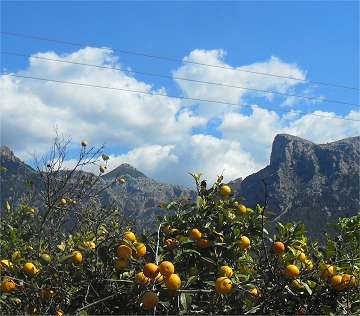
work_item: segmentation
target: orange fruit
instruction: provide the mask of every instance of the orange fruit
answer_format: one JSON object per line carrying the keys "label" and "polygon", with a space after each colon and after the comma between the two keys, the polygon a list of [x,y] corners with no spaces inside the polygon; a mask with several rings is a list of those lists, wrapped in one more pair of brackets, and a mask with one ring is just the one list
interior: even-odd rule
{"label": "orange fruit", "polygon": [[165,280],[166,287],[171,290],[176,290],[180,288],[181,286],[181,281],[180,277],[176,274],[170,274]]}
{"label": "orange fruit", "polygon": [[296,265],[290,264],[286,267],[285,273],[287,276],[292,277],[296,277],[300,274],[300,270],[299,269]]}
{"label": "orange fruit", "polygon": [[344,288],[348,288],[350,285],[351,280],[352,276],[348,274],[344,274],[342,277],[342,283],[344,287]]}
{"label": "orange fruit", "polygon": [[237,206],[237,208],[240,214],[245,215],[247,213],[247,209],[245,205],[241,204]]}
{"label": "orange fruit", "polygon": [[136,249],[135,256],[140,257],[144,257],[146,254],[146,247],[143,243],[137,242],[135,242],[134,245]]}
{"label": "orange fruit", "polygon": [[308,259],[307,258],[304,252],[300,252],[298,256],[299,260],[304,263],[306,263],[304,262]]}
{"label": "orange fruit", "polygon": [[154,263],[148,263],[144,265],[143,272],[145,276],[151,279],[155,279],[157,276],[159,272],[158,266]]}
{"label": "orange fruit", "polygon": [[128,266],[128,259],[126,258],[120,258],[115,261],[115,269],[118,271],[120,271],[124,269]]}
{"label": "orange fruit", "polygon": [[51,262],[51,258],[50,255],[49,255],[45,253],[43,254],[41,254],[40,258],[42,262],[42,263],[47,264],[49,264]]}
{"label": "orange fruit", "polygon": [[1,286],[2,293],[3,292],[8,293],[13,291],[14,289],[15,291],[16,286],[15,282],[10,278],[5,278],[2,283]]}
{"label": "orange fruit", "polygon": [[129,241],[134,242],[136,241],[136,237],[134,233],[130,231],[126,231],[128,232],[125,232],[123,237],[124,239]]}
{"label": "orange fruit", "polygon": [[215,285],[215,289],[218,294],[228,294],[232,291],[233,285],[230,279],[226,277],[220,277],[216,279]]}
{"label": "orange fruit", "polygon": [[117,256],[121,258],[130,258],[132,254],[132,250],[129,246],[125,245],[119,245],[117,249]]}
{"label": "orange fruit", "polygon": [[81,264],[83,261],[83,256],[81,252],[79,251],[73,251],[72,254],[72,259],[73,263],[77,264]]}
{"label": "orange fruit", "polygon": [[159,266],[159,271],[162,275],[166,277],[174,273],[175,272],[175,268],[173,264],[169,261],[163,261]]}
{"label": "orange fruit", "polygon": [[33,263],[29,262],[25,263],[23,267],[23,271],[28,275],[34,275],[39,272],[39,268],[38,270],[37,268]]}
{"label": "orange fruit", "polygon": [[198,246],[198,247],[202,248],[206,248],[210,246],[210,241],[206,239],[198,239],[196,242]]}
{"label": "orange fruit", "polygon": [[335,275],[331,277],[330,282],[333,288],[337,290],[342,290],[343,288],[342,279],[342,275]]}
{"label": "orange fruit", "polygon": [[194,240],[198,240],[202,237],[202,233],[197,229],[195,228],[191,230],[190,233],[190,237]]}
{"label": "orange fruit", "polygon": [[275,242],[274,241],[273,248],[273,249],[276,254],[280,254],[284,252],[285,250],[285,246],[283,242],[279,241]]}
{"label": "orange fruit", "polygon": [[329,264],[324,264],[326,265],[321,265],[321,277],[325,279],[329,279],[330,278],[336,274],[336,267],[333,266]]}
{"label": "orange fruit", "polygon": [[243,250],[245,250],[249,248],[250,244],[250,239],[248,237],[244,236],[242,236],[240,240],[240,245]]}
{"label": "orange fruit", "polygon": [[257,288],[255,287],[254,287],[250,289],[249,292],[251,295],[255,297],[259,295],[259,292]]}
{"label": "orange fruit", "polygon": [[219,267],[219,275],[224,277],[231,278],[233,274],[233,272],[232,268],[226,265]]}
{"label": "orange fruit", "polygon": [[140,272],[135,275],[135,280],[137,283],[145,286],[149,284],[150,283],[150,279],[149,278],[145,276],[143,272]]}
{"label": "orange fruit", "polygon": [[142,299],[143,307],[146,310],[150,310],[152,309],[158,304],[159,300],[158,296],[153,292],[146,292],[143,297]]}
{"label": "orange fruit", "polygon": [[226,185],[222,185],[220,188],[220,192],[224,197],[228,197],[231,193],[231,189],[230,186]]}
{"label": "orange fruit", "polygon": [[60,202],[62,205],[66,205],[67,202],[65,198],[62,198],[60,201]]}
{"label": "orange fruit", "polygon": [[312,271],[313,269],[313,262],[311,260],[307,259],[307,261],[306,259],[304,263],[306,267],[307,272],[308,271]]}

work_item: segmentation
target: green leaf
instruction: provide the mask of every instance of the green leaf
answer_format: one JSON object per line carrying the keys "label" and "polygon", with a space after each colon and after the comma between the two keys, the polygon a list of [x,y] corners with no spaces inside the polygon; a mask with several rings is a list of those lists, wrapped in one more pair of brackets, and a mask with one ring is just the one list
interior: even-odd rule
{"label": "green leaf", "polygon": [[311,289],[307,283],[302,283],[307,291],[309,295],[312,295],[312,290]]}

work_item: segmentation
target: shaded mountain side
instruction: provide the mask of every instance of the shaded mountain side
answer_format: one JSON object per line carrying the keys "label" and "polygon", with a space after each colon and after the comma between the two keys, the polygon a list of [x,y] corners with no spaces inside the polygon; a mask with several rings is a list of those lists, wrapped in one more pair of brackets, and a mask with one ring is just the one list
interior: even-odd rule
{"label": "shaded mountain side", "polygon": [[308,230],[314,232],[314,236],[320,236],[328,224],[336,222],[339,217],[355,215],[360,209],[359,194],[360,190],[359,183],[360,137],[353,137],[331,143],[318,145],[295,136],[280,134],[275,137],[272,148],[270,163],[267,167],[245,178],[233,181],[232,184],[237,187],[236,194],[246,198],[245,203],[252,208],[258,203],[263,203],[265,195],[264,181],[267,187],[268,203],[268,209],[274,212],[273,221],[297,221],[302,222],[307,226]]}
{"label": "shaded mountain side", "polygon": [[[178,185],[173,185],[161,183],[147,177],[129,164],[123,164],[100,178],[95,187],[94,191],[107,187],[107,189],[101,191],[100,198],[102,204],[107,205],[112,204],[123,210],[125,215],[139,226],[148,227],[153,227],[157,215],[163,215],[164,211],[159,208],[159,204],[178,199],[187,199],[195,197],[195,192]],[[34,170],[15,156],[11,150],[7,147],[3,146],[0,151],[1,165],[2,169],[1,178],[1,189],[0,202],[3,207],[5,200],[17,201],[32,189],[29,185],[29,179],[33,182],[34,206],[40,206],[40,193],[42,186],[40,175]],[[77,190],[77,184],[80,179],[89,179],[95,175],[82,171],[77,171],[69,185],[73,191]],[[125,184],[111,183],[119,177],[126,179]],[[59,172],[59,183],[66,174],[67,171]]]}

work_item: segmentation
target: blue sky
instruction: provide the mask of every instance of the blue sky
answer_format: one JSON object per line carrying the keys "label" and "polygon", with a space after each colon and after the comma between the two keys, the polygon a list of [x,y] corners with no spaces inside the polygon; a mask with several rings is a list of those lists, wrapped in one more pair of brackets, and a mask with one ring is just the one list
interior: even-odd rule
{"label": "blue sky", "polygon": [[[278,67],[284,67],[278,70],[283,74],[289,69],[305,75],[307,79],[359,87],[359,5],[358,1],[247,2],[179,2],[25,2],[3,1],[1,5],[1,31],[6,32],[17,32],[81,43],[98,48],[105,46],[114,49],[112,56],[117,58],[118,65],[136,70],[171,75],[175,72],[190,77],[195,73],[200,80],[216,80],[216,75],[207,73],[198,68],[183,68],[183,64],[123,54],[115,49],[132,50],[182,59],[188,55],[202,62],[219,61],[231,67],[254,67],[261,62],[276,73]],[[110,151],[118,161],[127,160],[157,179],[187,184],[186,180],[173,179],[170,172],[182,157],[186,157],[191,148],[183,149],[178,139],[200,135],[214,137],[206,141],[233,142],[227,143],[228,155],[245,155],[244,160],[252,160],[254,165],[242,168],[239,159],[229,176],[243,176],[266,163],[267,159],[259,156],[269,154],[270,142],[265,151],[249,148],[249,144],[254,141],[253,136],[243,140],[234,136],[239,131],[231,130],[233,116],[242,122],[260,124],[250,119],[251,110],[244,109],[237,111],[245,117],[234,116],[234,109],[225,109],[220,113],[204,113],[204,105],[186,104],[179,106],[175,119],[187,108],[196,119],[205,121],[191,125],[187,131],[174,137],[180,128],[174,127],[167,141],[154,130],[153,138],[145,141],[126,142],[120,137],[126,137],[123,132],[119,133],[119,142],[114,141],[116,133],[110,137],[105,135],[103,141],[107,143]],[[255,103],[262,108],[298,109],[308,112],[321,111],[325,113],[332,112],[345,117],[352,111],[358,111],[357,107],[330,103],[325,101],[316,103],[303,101],[284,106],[285,98],[279,97],[269,100],[264,95],[248,94],[234,97],[234,99],[251,104]],[[1,36],[1,45],[3,50],[34,54],[52,51],[60,57],[76,52],[81,48],[7,36]],[[308,84],[280,86],[276,81],[266,85],[280,91],[316,96],[359,104],[358,91]],[[342,126],[334,133],[324,132],[320,129],[312,134],[311,128],[303,128],[300,121],[276,123],[272,121],[266,126],[277,126],[270,129],[274,134],[278,131],[291,132],[315,141],[325,141],[357,134],[358,130]],[[178,81],[135,75],[135,81],[150,85],[152,90],[163,88],[169,94],[191,96],[198,93],[198,86],[184,87]],[[160,146],[167,154],[168,170],[161,159],[147,166],[128,152],[139,150],[147,146]],[[9,72],[27,71],[34,74],[28,59],[2,55],[2,70]],[[10,137],[4,129],[2,141],[7,143],[26,159],[29,149],[13,133]],[[180,172],[199,167],[195,157],[180,168]],[[38,92],[38,97],[45,103],[45,92],[38,86],[32,90]],[[272,55],[280,60],[282,64],[270,65]],[[58,79],[57,73],[46,70],[46,76]],[[223,95],[217,92],[218,99],[225,99],[231,90],[227,90]],[[142,131],[134,128],[132,135],[139,133],[139,139],[144,138]],[[65,132],[74,133],[59,121],[59,125]],[[215,50],[224,50],[225,54],[209,54]],[[46,142],[35,135],[35,144]],[[8,108],[15,107],[16,101],[9,101]],[[212,94],[210,90],[199,95],[205,97]],[[94,142],[100,142],[101,136],[93,137]],[[202,50],[201,54],[190,55],[196,50]],[[263,83],[259,82],[255,87],[262,89]],[[259,78],[255,76],[249,82],[256,82]],[[165,123],[159,121],[157,128]],[[106,124],[117,124],[107,120]],[[9,89],[4,83],[2,89]],[[26,82],[19,83],[25,88]],[[290,123],[292,129],[286,130]],[[100,61],[98,56],[93,61]],[[95,78],[90,83],[97,83]],[[325,128],[330,127],[322,122]]]}

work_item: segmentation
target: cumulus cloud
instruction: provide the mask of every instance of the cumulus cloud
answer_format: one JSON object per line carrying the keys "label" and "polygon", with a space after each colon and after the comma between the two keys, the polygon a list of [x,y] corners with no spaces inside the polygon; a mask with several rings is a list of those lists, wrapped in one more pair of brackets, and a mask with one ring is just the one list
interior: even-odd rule
{"label": "cumulus cloud", "polygon": [[[2,124],[2,142],[11,146],[23,156],[34,148],[34,143],[38,147],[46,147],[53,136],[55,126],[74,139],[81,139],[85,137],[93,143],[100,143],[105,142],[112,145],[124,146],[139,146],[149,143],[163,144],[180,141],[184,135],[190,135],[192,128],[206,123],[206,119],[194,114],[188,109],[183,109],[179,100],[159,96],[129,93],[116,91],[23,79],[3,76],[0,83],[0,91],[2,96],[1,109],[3,117]],[[79,82],[143,91],[149,93],[158,92],[150,85],[140,81],[119,70],[110,69],[100,69],[47,61],[31,58],[28,69],[19,72],[23,75],[47,78],[66,81]],[[100,65],[121,67],[111,50],[87,47],[71,54],[65,55],[58,55],[53,52],[35,54],[38,56],[69,61],[84,62]],[[166,93],[165,89],[161,89],[161,93]]]}
{"label": "cumulus cloud", "polygon": [[[84,138],[96,146],[105,143],[108,148],[116,148],[125,154],[110,153],[109,171],[126,161],[147,175],[161,181],[188,185],[193,183],[187,172],[202,172],[206,178],[213,180],[223,171],[226,180],[244,177],[260,169],[268,163],[273,139],[277,133],[290,133],[320,143],[360,134],[358,122],[331,119],[336,114],[319,110],[312,113],[330,118],[322,118],[308,114],[300,114],[295,111],[280,114],[263,107],[261,100],[268,103],[273,100],[271,95],[242,89],[233,89],[184,81],[174,78],[184,95],[193,98],[211,99],[234,103],[245,103],[255,96],[261,98],[257,105],[253,104],[247,113],[236,107],[216,103],[192,102],[159,96],[129,93],[110,90],[34,81],[6,76],[0,78],[1,108],[1,143],[9,145],[23,159],[30,159],[32,152],[44,153],[54,136],[55,128],[67,136],[71,136],[77,146],[79,141]],[[289,64],[277,57],[271,57],[265,61],[237,67],[225,63],[225,50],[202,50],[196,49],[183,59],[195,62],[233,68],[229,70],[185,63],[173,72],[174,77],[184,77],[204,81],[210,81],[284,93],[291,92],[299,85],[308,96],[312,95],[313,91],[302,87],[301,82],[285,78],[262,76],[236,70],[245,70],[283,75],[305,79],[307,73],[295,64]],[[69,54],[50,52],[39,53],[34,56],[115,67],[120,69],[103,69],[53,62],[30,58],[28,67],[17,73],[24,75],[136,90],[150,93],[167,92],[164,87],[157,90],[150,84],[129,75],[112,50],[107,48],[86,47]],[[277,106],[293,106],[298,100],[290,97],[277,102]],[[344,117],[360,120],[360,111],[351,111]],[[65,163],[70,167],[74,161],[70,160]],[[98,167],[93,166],[91,170],[96,171]]]}
{"label": "cumulus cloud", "polygon": [[[274,95],[272,94],[252,90],[196,83],[182,80],[175,78],[190,78],[201,81],[212,82],[258,90],[270,90],[281,93],[291,92],[292,88],[301,84],[301,82],[287,78],[257,75],[249,72],[265,73],[269,73],[302,79],[306,78],[306,73],[295,64],[290,64],[286,63],[277,57],[272,56],[266,61],[239,67],[234,67],[224,62],[225,52],[222,50],[202,50],[196,49],[183,59],[186,61],[190,61],[198,64],[186,63],[173,72],[175,80],[185,95],[196,98],[214,100],[220,100],[231,103],[244,103],[246,97],[253,96],[261,96],[271,100]],[[234,107],[221,104],[213,104],[205,103],[200,108],[200,112],[209,116],[218,115],[230,110]],[[199,64],[214,64],[216,67],[207,67]],[[293,102],[289,100],[288,103]]]}

